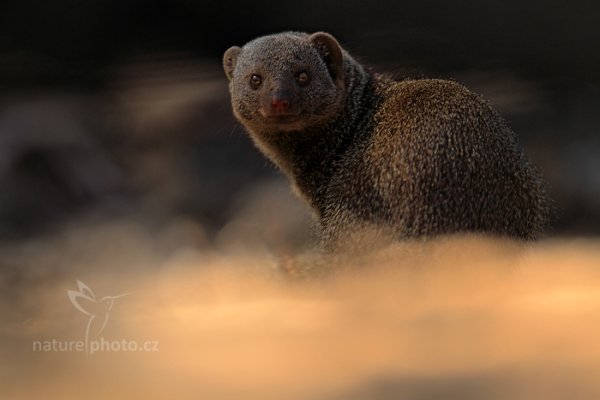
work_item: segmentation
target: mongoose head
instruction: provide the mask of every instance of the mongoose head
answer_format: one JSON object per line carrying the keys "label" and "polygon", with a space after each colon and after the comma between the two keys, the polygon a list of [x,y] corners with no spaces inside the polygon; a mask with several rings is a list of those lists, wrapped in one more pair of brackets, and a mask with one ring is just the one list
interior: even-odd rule
{"label": "mongoose head", "polygon": [[241,47],[233,46],[224,53],[223,64],[225,72],[230,82],[230,91],[234,114],[250,131],[259,133],[266,132],[299,131],[326,123],[336,116],[342,107],[345,93],[344,84],[343,51],[335,38],[325,32],[318,32],[311,35],[294,32],[287,32],[258,38]]}

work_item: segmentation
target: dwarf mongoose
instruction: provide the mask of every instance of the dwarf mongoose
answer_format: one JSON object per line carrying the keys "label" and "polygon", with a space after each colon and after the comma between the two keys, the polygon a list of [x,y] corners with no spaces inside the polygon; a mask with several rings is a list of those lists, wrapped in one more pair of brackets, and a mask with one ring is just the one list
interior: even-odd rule
{"label": "dwarf mongoose", "polygon": [[395,80],[387,76],[372,72],[353,59],[329,33],[286,32],[257,38],[242,47],[231,47],[224,54],[223,62],[229,85],[234,115],[245,127],[258,148],[288,176],[296,191],[311,205],[319,224],[319,236],[324,248],[335,250],[356,233],[367,229],[394,238],[412,238],[464,232],[480,232],[524,239],[535,239],[542,231],[548,211],[544,185],[520,148],[516,136],[507,124],[487,102],[458,83],[439,79]]}

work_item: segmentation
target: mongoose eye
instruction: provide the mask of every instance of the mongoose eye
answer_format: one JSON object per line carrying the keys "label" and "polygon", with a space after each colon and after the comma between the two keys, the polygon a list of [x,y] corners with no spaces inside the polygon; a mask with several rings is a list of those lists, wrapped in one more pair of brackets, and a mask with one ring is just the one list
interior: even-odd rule
{"label": "mongoose eye", "polygon": [[258,89],[260,86],[262,82],[262,78],[260,75],[254,74],[253,74],[250,79],[250,86],[254,89]]}
{"label": "mongoose eye", "polygon": [[299,73],[296,78],[297,81],[300,86],[307,86],[310,81],[310,77],[307,72],[303,71]]}

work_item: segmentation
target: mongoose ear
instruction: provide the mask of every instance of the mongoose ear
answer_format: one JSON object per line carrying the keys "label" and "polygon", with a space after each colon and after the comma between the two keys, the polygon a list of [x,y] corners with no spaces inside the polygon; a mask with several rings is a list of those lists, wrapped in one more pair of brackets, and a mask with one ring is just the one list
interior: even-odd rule
{"label": "mongoose ear", "polygon": [[228,49],[224,54],[223,59],[223,67],[226,75],[229,80],[231,80],[233,75],[233,71],[237,62],[238,55],[241,51],[241,47],[233,46]]}
{"label": "mongoose ear", "polygon": [[337,83],[343,83],[343,55],[341,47],[335,38],[330,34],[323,32],[317,32],[310,35],[309,40],[315,47],[324,60],[334,81]]}

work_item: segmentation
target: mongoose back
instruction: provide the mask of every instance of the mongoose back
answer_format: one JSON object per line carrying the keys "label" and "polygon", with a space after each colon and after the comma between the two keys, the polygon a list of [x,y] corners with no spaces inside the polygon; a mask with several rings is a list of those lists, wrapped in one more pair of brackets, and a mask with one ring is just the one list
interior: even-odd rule
{"label": "mongoose back", "polygon": [[534,239],[540,235],[547,219],[548,208],[543,183],[523,153],[513,132],[495,110],[484,100],[458,83],[441,79],[395,80],[385,75],[373,73],[352,58],[331,35],[323,32],[313,33],[286,32],[257,38],[242,47],[231,47],[224,53],[223,66],[228,79],[234,115],[245,127],[258,148],[288,176],[297,193],[308,202],[318,220],[320,241],[325,249],[337,250],[364,230],[393,239],[428,237],[444,234],[478,232],[523,239]]}

